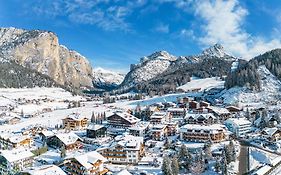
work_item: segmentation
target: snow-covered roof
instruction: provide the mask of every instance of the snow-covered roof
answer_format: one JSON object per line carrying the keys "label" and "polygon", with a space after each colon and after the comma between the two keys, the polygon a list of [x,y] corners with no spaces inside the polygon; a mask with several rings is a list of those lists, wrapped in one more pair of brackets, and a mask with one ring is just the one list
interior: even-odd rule
{"label": "snow-covered roof", "polygon": [[66,118],[68,118],[72,119],[76,121],[80,121],[86,118],[87,117],[80,115],[82,114],[76,113],[71,113],[73,114],[69,114]]}
{"label": "snow-covered roof", "polygon": [[167,116],[167,112],[155,112],[149,117],[152,119],[161,119]]}
{"label": "snow-covered roof", "polygon": [[245,118],[230,118],[226,120],[225,123],[230,123],[234,124],[238,126],[245,125],[251,125],[251,122]]}
{"label": "snow-covered roof", "polygon": [[117,175],[133,175],[125,169],[121,171],[117,173],[115,174]]}
{"label": "snow-covered roof", "polygon": [[185,109],[183,108],[168,108],[167,111],[170,112],[185,112]]}
{"label": "snow-covered roof", "polygon": [[45,130],[40,132],[46,137],[50,137],[56,134],[52,131]]}
{"label": "snow-covered roof", "polygon": [[99,160],[106,163],[107,159],[97,152],[96,151],[92,151],[90,152],[89,152],[85,154],[74,157],[74,159],[75,159],[82,165],[87,169],[89,169],[93,167],[93,165],[91,165],[95,163]]}
{"label": "snow-covered roof", "polygon": [[271,136],[279,130],[279,129],[275,127],[273,128],[266,128],[262,131],[264,132],[268,135]]}
{"label": "snow-covered roof", "polygon": [[194,119],[196,119],[200,117],[202,117],[206,119],[209,119],[210,117],[214,119],[216,119],[216,117],[211,113],[188,113],[185,115],[185,119],[186,117],[187,119],[191,117]]}
{"label": "snow-covered roof", "polygon": [[74,144],[79,138],[80,140],[79,136],[78,136],[72,132],[68,133],[61,133],[56,135],[57,139],[58,137],[59,139],[60,140],[66,145]]}
{"label": "snow-covered roof", "polygon": [[219,114],[230,114],[230,112],[225,108],[223,108],[215,106],[210,106],[207,108],[211,109],[214,113],[221,115]]}
{"label": "snow-covered roof", "polygon": [[95,131],[100,129],[104,127],[104,125],[96,124],[92,124],[88,126],[87,129],[91,130],[95,130]]}
{"label": "snow-covered roof", "polygon": [[142,121],[140,122],[139,122],[135,125],[129,128],[129,130],[136,130],[141,131],[139,130],[144,130],[149,126],[149,122]]}
{"label": "snow-covered roof", "polygon": [[31,151],[22,149],[15,149],[11,150],[1,150],[1,154],[7,161],[11,163],[20,160],[33,157],[34,155]]}
{"label": "snow-covered roof", "polygon": [[142,143],[143,145],[143,137],[138,137],[126,134],[122,134],[124,135],[120,135],[115,137],[115,141],[109,146],[111,147],[117,145],[121,145],[123,147],[127,150],[139,150],[141,146]]}
{"label": "snow-covered roof", "polygon": [[114,113],[119,116],[125,120],[131,123],[136,123],[140,121],[141,120],[136,117],[126,112],[116,112],[118,113]]}
{"label": "snow-covered roof", "polygon": [[195,131],[196,130],[205,131],[209,131],[211,133],[215,133],[219,130],[226,131],[224,125],[217,124],[207,125],[203,125],[191,124],[187,124],[185,125],[180,128],[180,132],[186,132],[187,130],[191,130]]}
{"label": "snow-covered roof", "polygon": [[16,134],[4,133],[6,134],[1,134],[1,137],[6,140],[8,140],[12,143],[19,143],[24,140],[27,139],[31,138],[30,137],[29,135]]}
{"label": "snow-covered roof", "polygon": [[33,167],[29,169],[25,170],[25,172],[27,172],[31,175],[66,175],[66,174],[62,169],[55,165],[42,165],[44,166],[34,167]]}
{"label": "snow-covered roof", "polygon": [[152,129],[150,130],[155,131],[159,131],[165,128],[167,126],[162,124],[156,124],[158,125],[153,125]]}

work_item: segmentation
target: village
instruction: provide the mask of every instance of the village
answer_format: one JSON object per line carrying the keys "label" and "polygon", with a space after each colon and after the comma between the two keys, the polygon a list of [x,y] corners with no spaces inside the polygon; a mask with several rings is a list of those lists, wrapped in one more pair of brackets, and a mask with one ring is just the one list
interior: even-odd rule
{"label": "village", "polygon": [[240,174],[245,173],[256,174],[271,173],[280,169],[281,141],[281,128],[280,111],[276,109],[242,107],[215,103],[192,93],[182,93],[176,96],[148,97],[142,96],[137,100],[130,100],[126,98],[115,99],[113,103],[107,103],[101,98],[93,98],[74,96],[53,90],[46,90],[48,95],[39,95],[33,94],[28,97],[21,97],[19,93],[16,99],[10,100],[4,93],[2,97],[5,101],[1,106],[0,147],[0,168],[1,174],[15,174],[19,173],[32,175],[45,174],[100,174],[114,174],[118,175],[129,174],[168,174]]}

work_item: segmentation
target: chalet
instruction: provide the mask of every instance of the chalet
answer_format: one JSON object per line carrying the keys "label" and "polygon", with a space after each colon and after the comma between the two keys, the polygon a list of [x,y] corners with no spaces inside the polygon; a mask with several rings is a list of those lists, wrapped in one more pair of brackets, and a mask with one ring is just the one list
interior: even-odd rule
{"label": "chalet", "polygon": [[88,174],[95,175],[102,175],[107,173],[109,171],[105,168],[104,167],[104,162],[106,162],[108,160],[99,153],[95,151],[91,151],[81,155],[70,158],[65,161],[66,162],[64,166],[65,166],[65,171],[69,174],[84,175]]}
{"label": "chalet", "polygon": [[206,126],[204,125],[191,124],[187,124],[180,128],[180,139],[182,140],[200,142],[212,142],[217,143],[222,141],[225,140],[226,136],[226,128],[222,125],[215,124]]}
{"label": "chalet", "polygon": [[147,134],[149,129],[149,124],[151,123],[142,121],[140,122],[139,122],[135,125],[129,128],[129,133],[134,136],[138,136],[143,137]]}
{"label": "chalet", "polygon": [[155,126],[154,124],[150,131],[152,139],[158,141],[164,140],[167,136],[168,134],[168,130],[167,125],[160,124],[156,124]]}
{"label": "chalet", "polygon": [[172,136],[176,134],[178,130],[178,123],[176,122],[166,122],[165,124],[167,128],[167,134],[168,136]]}
{"label": "chalet", "polygon": [[70,151],[82,148],[82,139],[75,134],[71,132],[69,133],[63,133],[57,134],[47,139],[47,142],[46,142],[48,146],[56,148],[63,148],[67,151]]}
{"label": "chalet", "polygon": [[281,130],[279,128],[273,127],[275,128],[265,128],[261,133],[263,137],[267,139],[267,140],[271,142],[275,142],[281,139]]}
{"label": "chalet", "polygon": [[19,123],[21,119],[19,118],[21,117],[14,117],[10,116],[12,117],[7,117],[6,119],[6,123],[12,125]]}
{"label": "chalet", "polygon": [[190,102],[191,100],[192,102],[192,99],[188,97],[182,97],[184,98],[179,98],[178,97],[177,102],[181,104],[186,104]]}
{"label": "chalet", "polygon": [[205,108],[210,106],[210,103],[203,101],[202,101],[199,103],[200,107],[205,107]]}
{"label": "chalet", "polygon": [[86,132],[87,137],[90,138],[95,138],[104,137],[106,136],[107,128],[103,125],[96,124],[92,124],[88,126]]}
{"label": "chalet", "polygon": [[113,163],[126,164],[136,164],[140,161],[144,154],[144,148],[143,137],[137,137],[130,135],[118,135],[120,136],[116,136],[114,140],[110,145],[103,148],[98,149],[97,151],[103,155],[109,161]]}
{"label": "chalet", "polygon": [[29,168],[24,170],[24,171],[21,172],[22,175],[67,175],[61,168],[55,165],[41,165],[43,166],[38,166]]}
{"label": "chalet", "polygon": [[229,106],[225,108],[231,113],[236,113],[242,111],[242,109],[238,107],[234,106]]}
{"label": "chalet", "polygon": [[24,150],[25,149],[15,149],[11,150],[1,150],[0,157],[0,174],[15,174],[24,169],[33,165],[33,158],[34,154],[32,152]]}
{"label": "chalet", "polygon": [[30,147],[33,142],[32,138],[28,135],[16,134],[10,135],[12,134],[2,134],[0,137],[0,148],[3,149],[8,149],[10,150],[15,148],[24,147]]}
{"label": "chalet", "polygon": [[200,106],[199,102],[195,101],[190,101],[189,104],[189,109],[196,109],[200,107]]}
{"label": "chalet", "polygon": [[156,106],[149,106],[147,107],[141,111],[141,116],[146,116],[144,117],[148,118],[155,112],[159,112],[159,108]]}
{"label": "chalet", "polygon": [[136,124],[136,123],[140,121],[141,120],[132,115],[128,113],[124,112],[117,112],[107,118],[108,125],[109,127],[120,128],[127,128],[131,127]]}
{"label": "chalet", "polygon": [[215,106],[209,106],[208,108],[207,106],[208,112],[212,113],[218,118],[222,121],[226,120],[226,119],[230,118],[231,114],[226,108],[223,108]]}
{"label": "chalet", "polygon": [[199,113],[201,114],[193,113],[187,113],[185,117],[185,119],[186,123],[191,124],[214,124],[216,122],[217,118],[211,113]]}
{"label": "chalet", "polygon": [[172,116],[171,115],[169,112],[157,112],[153,113],[150,117],[150,123],[153,124],[159,124],[163,123],[167,121],[170,121]]}
{"label": "chalet", "polygon": [[80,115],[81,114],[74,113],[69,115],[65,118],[61,120],[63,120],[63,128],[65,128],[65,129],[70,131],[75,130],[82,130],[87,128],[88,120],[87,118]]}
{"label": "chalet", "polygon": [[56,134],[52,131],[44,130],[40,132],[39,135],[42,142],[48,141],[47,140],[47,139],[55,135]]}
{"label": "chalet", "polygon": [[182,108],[168,108],[167,113],[168,111],[171,115],[173,119],[183,119],[186,113],[186,109]]}

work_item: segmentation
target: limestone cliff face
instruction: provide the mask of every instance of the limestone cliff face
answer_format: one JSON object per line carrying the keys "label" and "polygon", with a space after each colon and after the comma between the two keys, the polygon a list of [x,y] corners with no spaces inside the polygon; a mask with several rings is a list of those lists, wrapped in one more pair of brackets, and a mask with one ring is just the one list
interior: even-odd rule
{"label": "limestone cliff face", "polygon": [[3,57],[7,59],[13,60],[23,66],[32,69],[36,70],[41,73],[47,75],[53,79],[58,83],[64,85],[72,85],[75,87],[92,86],[92,68],[88,60],[77,52],[69,50],[64,46],[60,45],[58,41],[58,37],[54,33],[46,31],[34,30],[30,31],[12,28],[0,28],[0,51]]}

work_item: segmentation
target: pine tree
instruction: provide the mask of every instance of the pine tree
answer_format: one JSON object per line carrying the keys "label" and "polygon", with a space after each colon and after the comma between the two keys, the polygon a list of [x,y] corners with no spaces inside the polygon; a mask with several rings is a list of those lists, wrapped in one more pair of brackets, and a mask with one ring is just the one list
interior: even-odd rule
{"label": "pine tree", "polygon": [[24,117],[24,113],[22,108],[21,111],[21,112],[20,116],[23,117]]}
{"label": "pine tree", "polygon": [[215,172],[217,172],[217,173],[221,171],[221,165],[219,161],[216,161],[215,164],[214,169],[215,167]]}
{"label": "pine tree", "polygon": [[179,161],[180,163],[180,167],[183,168],[183,167],[187,169],[188,169],[189,166],[192,158],[191,155],[187,149],[187,147],[183,144],[182,143],[180,150],[178,154]]}
{"label": "pine tree", "polygon": [[231,161],[235,161],[236,159],[236,152],[235,148],[234,143],[233,141],[230,141],[229,147],[230,153],[230,155]]}
{"label": "pine tree", "polygon": [[171,170],[173,175],[178,175],[179,173],[179,165],[178,160],[176,156],[174,156],[171,162]]}
{"label": "pine tree", "polygon": [[211,148],[211,144],[210,143],[206,143],[203,148],[205,155],[206,159],[208,159],[208,160],[212,158]]}
{"label": "pine tree", "polygon": [[92,111],[91,122],[91,123],[95,123],[96,121],[95,113],[93,112]]}
{"label": "pine tree", "polygon": [[221,170],[223,175],[227,175],[228,174],[227,171],[227,162],[226,153],[225,149],[224,149],[221,161],[220,165],[221,163]]}
{"label": "pine tree", "polygon": [[62,146],[60,150],[60,154],[61,158],[64,158],[66,155],[66,151],[64,146]]}
{"label": "pine tree", "polygon": [[171,166],[171,161],[170,160],[166,155],[163,159],[162,167],[162,171],[164,175],[172,175]]}

